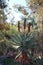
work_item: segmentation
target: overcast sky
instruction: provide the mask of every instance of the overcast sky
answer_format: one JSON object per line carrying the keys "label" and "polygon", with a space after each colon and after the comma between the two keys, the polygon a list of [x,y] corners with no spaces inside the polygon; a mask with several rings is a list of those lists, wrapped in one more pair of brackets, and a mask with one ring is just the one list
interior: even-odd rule
{"label": "overcast sky", "polygon": [[25,0],[9,0],[9,5],[11,6],[15,4],[13,3],[18,4],[19,4],[23,6],[26,6],[26,4]]}
{"label": "overcast sky", "polygon": [[[22,6],[26,7],[27,5],[25,0],[9,0],[8,5],[7,12],[10,12],[9,16],[8,14],[7,17],[8,18],[7,21],[10,22],[11,20],[17,22],[17,21],[21,21],[22,15],[24,17],[23,13],[22,13],[18,11],[16,11],[18,10],[13,8],[14,4],[20,4]],[[30,15],[31,11],[29,8],[28,8],[27,10],[29,13]],[[11,10],[8,9],[11,8]],[[7,1],[8,0],[6,0],[6,1]],[[15,20],[12,20],[13,19]]]}
{"label": "overcast sky", "polygon": [[[14,11],[13,5],[14,7],[14,4],[19,4],[23,6],[26,6],[26,4],[25,0],[9,0],[8,5],[7,12],[9,12],[9,10],[10,12],[9,16],[8,14],[7,17],[8,18],[7,21],[10,22],[14,16],[14,20],[16,21],[21,20],[20,17],[24,15],[23,14],[19,12],[16,11],[18,10]],[[8,9],[11,8],[11,12],[10,10]],[[6,1],[7,1],[8,0],[6,0]]]}

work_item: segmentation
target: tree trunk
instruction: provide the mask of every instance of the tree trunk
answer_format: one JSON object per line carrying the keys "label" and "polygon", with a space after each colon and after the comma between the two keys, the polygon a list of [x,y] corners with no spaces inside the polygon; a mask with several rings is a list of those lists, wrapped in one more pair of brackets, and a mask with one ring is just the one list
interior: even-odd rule
{"label": "tree trunk", "polygon": [[17,58],[17,61],[23,65],[29,65],[30,64],[30,60],[29,57],[28,57],[26,52],[22,51],[21,55]]}

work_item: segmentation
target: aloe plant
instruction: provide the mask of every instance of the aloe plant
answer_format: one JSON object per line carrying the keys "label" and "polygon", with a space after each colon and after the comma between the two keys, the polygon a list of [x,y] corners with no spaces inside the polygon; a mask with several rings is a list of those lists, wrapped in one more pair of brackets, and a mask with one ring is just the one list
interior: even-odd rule
{"label": "aloe plant", "polygon": [[[5,33],[4,32],[0,33],[1,37],[3,38],[5,44],[7,44],[7,46],[13,46],[14,47],[14,50],[16,48],[18,50],[17,56],[15,58],[19,62],[23,64],[27,64],[28,65],[31,62],[32,59],[34,61],[35,58],[34,58],[33,54],[34,54],[34,50],[35,48],[38,48],[38,44],[37,43],[38,43],[38,36],[37,36],[37,33],[34,32],[23,32],[21,33],[21,32],[16,31],[16,29],[13,34],[8,32],[5,32]],[[10,36],[10,38],[7,37]],[[3,49],[6,49],[2,47]],[[31,53],[30,53],[30,50],[31,50]],[[12,31],[12,30],[11,30]],[[6,36],[7,35],[7,36]],[[3,46],[3,45],[2,46]],[[18,46],[18,47],[17,46]],[[7,48],[7,47],[6,47]],[[17,48],[16,47],[17,47]],[[22,57],[21,56],[22,56]]]}
{"label": "aloe plant", "polygon": [[[30,32],[29,33],[20,33],[19,31],[18,33],[15,32],[15,34],[11,37],[11,41],[15,42],[12,45],[14,46],[18,46],[18,48],[17,49],[20,51],[18,52],[17,56],[14,58],[17,59],[19,61],[19,59],[18,58],[20,58],[20,55],[22,55],[22,60],[20,61],[22,63],[23,59],[28,60],[29,63],[30,59],[34,59],[34,57],[32,56],[33,54],[32,52],[33,52],[33,50],[38,47],[38,44],[37,43],[38,43],[38,38],[37,38],[37,35],[36,36],[34,32],[32,33]],[[31,49],[31,53],[29,53],[28,49],[30,50]],[[29,58],[28,55],[29,55]],[[32,49],[34,49],[32,50]],[[32,54],[31,54],[32,53]]]}

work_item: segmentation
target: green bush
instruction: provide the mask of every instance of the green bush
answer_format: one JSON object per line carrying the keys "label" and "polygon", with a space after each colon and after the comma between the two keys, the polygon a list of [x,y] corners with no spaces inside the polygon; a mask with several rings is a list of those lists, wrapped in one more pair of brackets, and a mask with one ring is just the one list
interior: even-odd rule
{"label": "green bush", "polygon": [[11,58],[7,58],[3,60],[4,65],[22,65],[16,61],[14,61],[16,60]]}

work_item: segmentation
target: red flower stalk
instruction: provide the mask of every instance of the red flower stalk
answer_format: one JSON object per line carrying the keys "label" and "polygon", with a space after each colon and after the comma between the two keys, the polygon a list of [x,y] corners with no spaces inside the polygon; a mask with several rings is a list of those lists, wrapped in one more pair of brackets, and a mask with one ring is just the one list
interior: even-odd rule
{"label": "red flower stalk", "polygon": [[18,30],[20,33],[20,21],[18,21]]}
{"label": "red flower stalk", "polygon": [[24,20],[24,31],[26,28],[26,17]]}
{"label": "red flower stalk", "polygon": [[30,23],[28,23],[28,32],[30,32]]}

